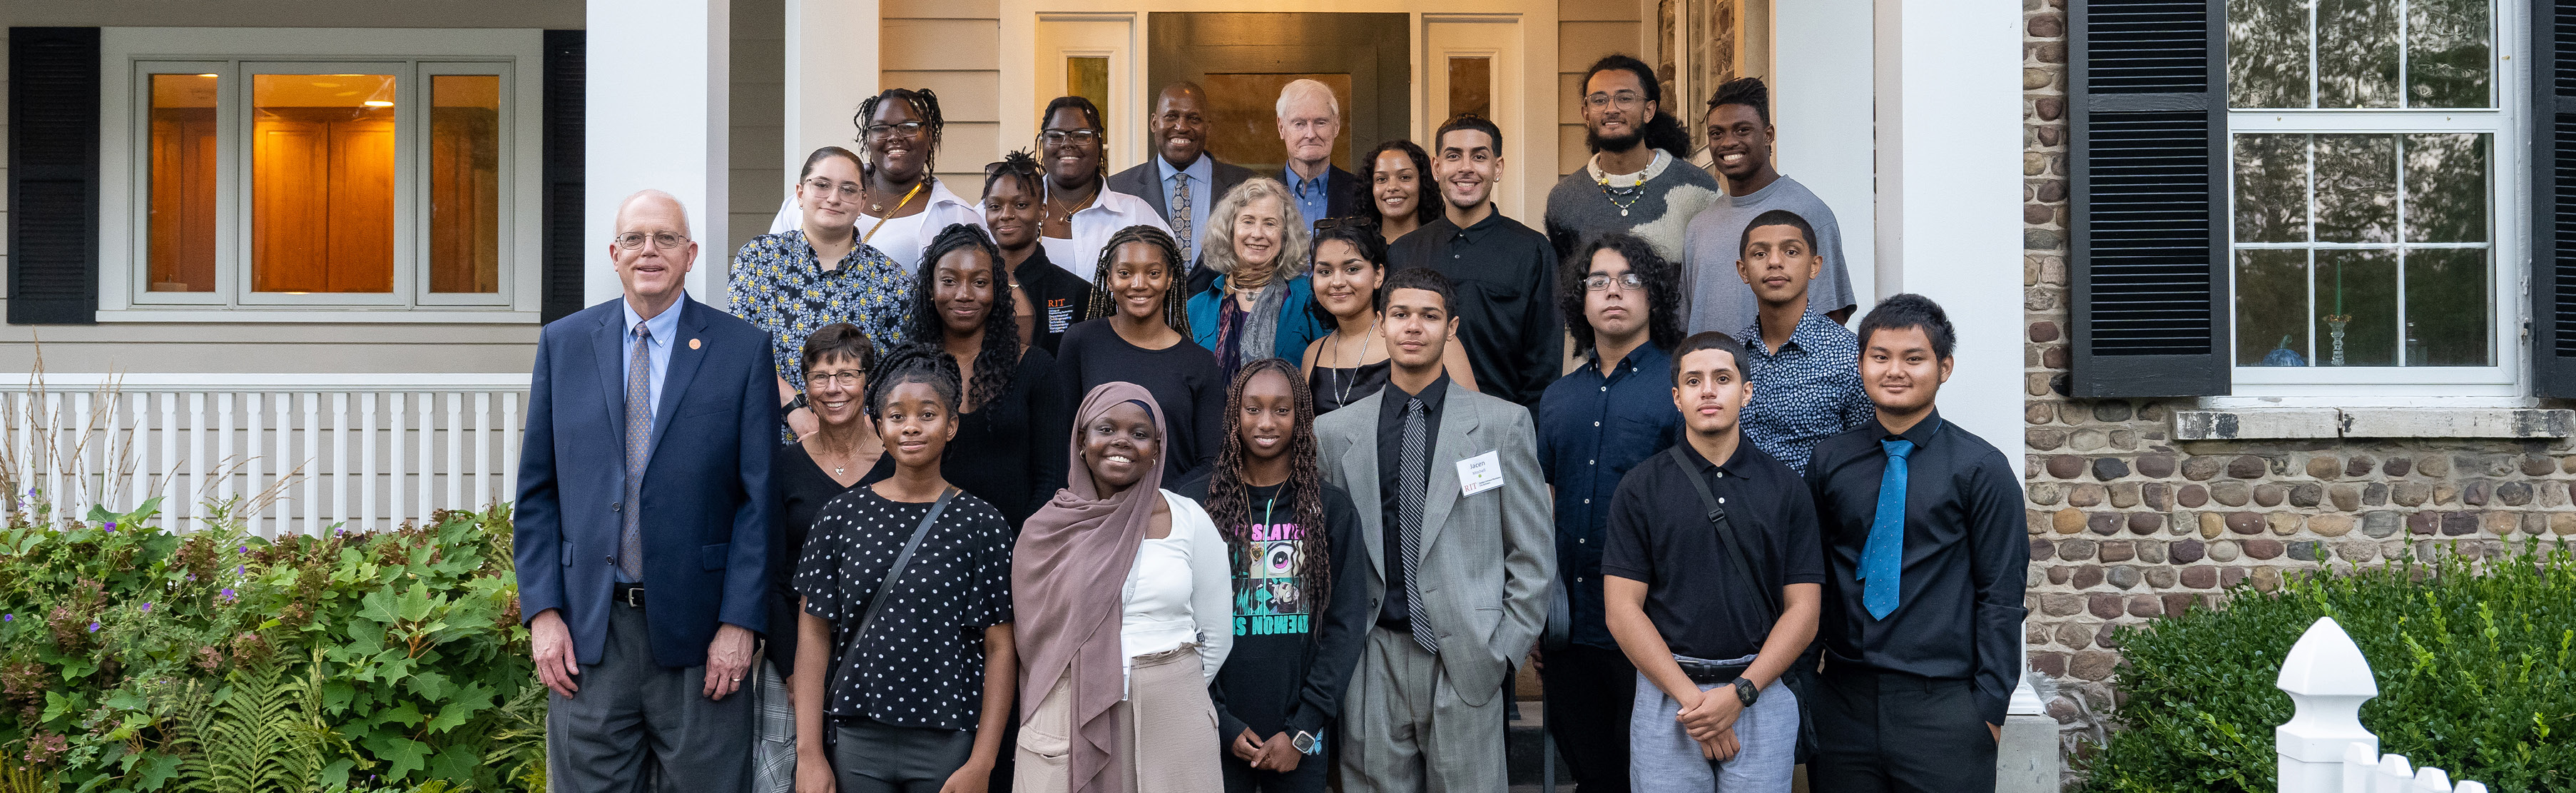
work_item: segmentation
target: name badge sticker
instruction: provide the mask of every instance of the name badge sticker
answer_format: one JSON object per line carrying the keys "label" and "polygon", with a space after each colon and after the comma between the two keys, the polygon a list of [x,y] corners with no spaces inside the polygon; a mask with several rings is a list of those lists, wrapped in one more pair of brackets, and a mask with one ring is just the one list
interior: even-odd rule
{"label": "name badge sticker", "polygon": [[1500,470],[1498,451],[1488,452],[1456,462],[1463,496],[1469,496],[1502,486],[1505,482]]}

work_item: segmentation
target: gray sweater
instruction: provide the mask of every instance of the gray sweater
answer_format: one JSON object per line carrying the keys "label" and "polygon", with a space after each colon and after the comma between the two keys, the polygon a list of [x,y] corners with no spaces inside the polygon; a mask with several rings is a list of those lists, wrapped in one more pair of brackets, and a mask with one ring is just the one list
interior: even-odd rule
{"label": "gray sweater", "polygon": [[1753,323],[1758,315],[1758,300],[1735,269],[1746,225],[1763,212],[1781,208],[1798,214],[1811,225],[1820,239],[1812,241],[1824,259],[1819,276],[1808,287],[1808,312],[1820,315],[1855,305],[1838,225],[1833,212],[1815,194],[1793,179],[1783,175],[1771,184],[1746,196],[1721,195],[1712,205],[1688,223],[1684,248],[1686,278],[1694,282],[1686,332],[1718,331],[1733,334]]}
{"label": "gray sweater", "polygon": [[[1569,260],[1596,238],[1612,232],[1629,232],[1647,240],[1660,255],[1677,264],[1683,260],[1685,230],[1692,218],[1723,197],[1718,181],[1706,172],[1659,150],[1653,162],[1637,176],[1645,190],[1622,210],[1605,191],[1596,158],[1587,161],[1584,168],[1566,176],[1550,191],[1544,217],[1545,231],[1561,262]],[[1619,202],[1631,201],[1623,195]]]}

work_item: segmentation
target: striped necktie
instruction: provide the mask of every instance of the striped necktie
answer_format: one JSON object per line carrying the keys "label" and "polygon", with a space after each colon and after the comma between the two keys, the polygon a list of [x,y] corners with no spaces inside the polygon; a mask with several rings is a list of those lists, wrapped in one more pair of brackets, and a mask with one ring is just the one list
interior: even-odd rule
{"label": "striped necktie", "polygon": [[1425,618],[1418,573],[1418,561],[1421,557],[1420,541],[1427,490],[1429,440],[1427,436],[1426,405],[1417,397],[1408,401],[1402,421],[1399,481],[1400,547],[1407,594],[1408,619],[1413,637],[1426,652],[1438,653],[1437,638]]}

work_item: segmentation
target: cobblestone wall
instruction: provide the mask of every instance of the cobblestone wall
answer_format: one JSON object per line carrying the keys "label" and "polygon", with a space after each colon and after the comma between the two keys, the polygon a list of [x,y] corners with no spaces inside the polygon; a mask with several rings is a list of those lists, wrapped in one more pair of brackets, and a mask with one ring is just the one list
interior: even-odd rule
{"label": "cobblestone wall", "polygon": [[2085,739],[2099,740],[2116,703],[2109,685],[2120,664],[2114,630],[2222,599],[2222,590],[2244,583],[2267,592],[2298,571],[2379,562],[2436,546],[2484,554],[2533,536],[2576,535],[2569,486],[2576,478],[2576,449],[2563,442],[2430,440],[2173,441],[2173,410],[2195,407],[2190,400],[2070,400],[2061,391],[2069,361],[2065,0],[2024,0],[2026,412],[2025,469],[2030,556],[2027,641],[2033,666],[2059,681],[2049,712],[2061,722],[2063,744],[2074,754]]}

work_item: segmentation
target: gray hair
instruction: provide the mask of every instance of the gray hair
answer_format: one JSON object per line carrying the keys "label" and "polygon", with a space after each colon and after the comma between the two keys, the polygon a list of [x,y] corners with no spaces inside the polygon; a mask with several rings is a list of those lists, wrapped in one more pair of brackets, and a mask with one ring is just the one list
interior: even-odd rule
{"label": "gray hair", "polygon": [[1321,94],[1326,101],[1333,118],[1339,119],[1340,115],[1338,100],[1330,88],[1321,82],[1310,78],[1302,78],[1291,82],[1284,86],[1275,104],[1274,116],[1284,118],[1293,99],[1303,96]]}
{"label": "gray hair", "polygon": [[1234,251],[1234,220],[1252,203],[1264,198],[1277,199],[1281,212],[1283,238],[1278,256],[1273,262],[1275,279],[1293,278],[1306,265],[1311,247],[1311,230],[1286,186],[1276,178],[1256,176],[1239,184],[1227,193],[1211,210],[1205,234],[1206,241],[1199,249],[1206,265],[1219,274],[1231,275],[1239,263]]}

